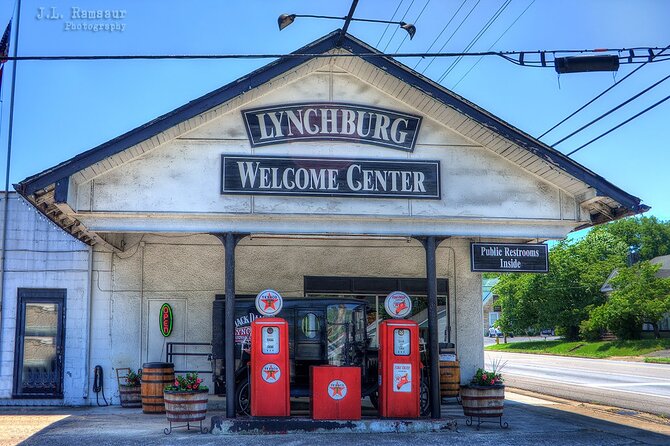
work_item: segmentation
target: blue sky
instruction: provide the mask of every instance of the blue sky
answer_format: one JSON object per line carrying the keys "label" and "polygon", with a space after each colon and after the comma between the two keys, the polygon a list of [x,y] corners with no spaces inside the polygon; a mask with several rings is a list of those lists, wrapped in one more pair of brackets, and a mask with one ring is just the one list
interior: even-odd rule
{"label": "blue sky", "polygon": [[[173,0],[22,0],[19,55],[79,55],[288,53],[343,25],[341,21],[298,18],[294,24],[280,32],[275,21],[280,13],[290,13],[346,16],[350,0],[324,2],[280,0],[271,1]],[[13,148],[10,181],[17,182],[121,134],[270,62],[266,60],[70,61],[25,61],[18,64]],[[662,0],[512,0],[470,51],[499,50],[545,50],[595,48],[664,47],[670,43],[670,2]],[[498,58],[486,57],[467,73],[477,59],[464,57],[441,83],[535,137],[638,66],[623,64],[618,73],[556,74],[553,68],[520,67]],[[651,215],[670,220],[668,133],[670,100],[622,128],[575,154],[574,159],[651,206]],[[405,39],[404,31],[381,24],[352,22],[349,33],[386,52],[425,52],[434,41],[433,51],[437,52],[452,34],[442,51],[463,51],[505,0],[369,0],[360,0],[355,17],[389,20],[400,3],[395,19],[415,23],[418,30],[413,40]],[[670,73],[670,62],[650,63],[583,112],[542,139],[550,144]],[[670,79],[587,130],[555,147],[566,153],[670,94]],[[0,138],[2,173],[4,178],[11,66],[7,63],[3,81]],[[72,21],[72,8],[126,10],[124,19]],[[417,70],[438,81],[454,59],[421,60]],[[69,22],[108,23],[124,25],[123,31],[66,31]],[[15,1],[9,0],[0,5],[2,29],[11,16]],[[53,6],[63,19],[39,19],[41,6],[47,15]],[[463,3],[462,9],[438,39],[438,36]],[[527,10],[503,36],[499,37],[529,5]],[[419,60],[401,59],[412,68]],[[454,34],[463,17],[472,10],[470,16]]]}

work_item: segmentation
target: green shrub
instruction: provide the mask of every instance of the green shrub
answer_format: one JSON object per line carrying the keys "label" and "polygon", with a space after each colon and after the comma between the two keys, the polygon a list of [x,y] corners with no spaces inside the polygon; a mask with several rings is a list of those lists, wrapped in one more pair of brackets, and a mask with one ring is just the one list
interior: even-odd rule
{"label": "green shrub", "polygon": [[580,322],[580,339],[591,342],[597,341],[600,339],[601,331],[601,327],[592,319],[588,319]]}

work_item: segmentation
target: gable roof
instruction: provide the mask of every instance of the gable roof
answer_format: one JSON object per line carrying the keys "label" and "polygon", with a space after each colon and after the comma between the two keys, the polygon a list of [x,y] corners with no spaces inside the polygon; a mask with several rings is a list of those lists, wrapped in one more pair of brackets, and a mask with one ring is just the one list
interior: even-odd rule
{"label": "gable roof", "polygon": [[[670,277],[670,255],[666,255],[662,256],[658,256],[648,261],[652,264],[660,264],[659,270],[656,272],[655,276],[658,278],[666,278]],[[611,293],[614,290],[611,284],[611,280],[618,275],[618,269],[614,268],[607,278],[601,288],[600,291],[607,294]]]}
{"label": "gable roof", "polygon": [[270,63],[226,85],[113,139],[44,171],[25,179],[13,186],[19,193],[33,202],[30,197],[58,184],[66,184],[70,176],[153,137],[186,121],[225,103],[312,59],[314,55],[336,50],[344,50],[359,57],[366,62],[418,90],[426,95],[463,115],[529,154],[533,161],[540,160],[549,165],[550,170],[562,172],[592,188],[596,192],[587,200],[603,200],[597,204],[596,213],[602,210],[600,221],[594,219],[594,224],[644,212],[650,208],[640,203],[640,199],[627,193],[575,161],[467,100],[390,57],[382,56],[381,52],[348,34],[344,35],[339,46],[341,30],[335,31],[301,48],[287,56]]}

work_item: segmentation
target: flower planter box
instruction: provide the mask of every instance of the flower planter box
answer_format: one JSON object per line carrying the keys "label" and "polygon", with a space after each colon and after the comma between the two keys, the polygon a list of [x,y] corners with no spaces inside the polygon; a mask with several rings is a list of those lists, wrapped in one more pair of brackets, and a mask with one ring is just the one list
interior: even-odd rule
{"label": "flower planter box", "polygon": [[[164,434],[169,435],[172,431],[173,427],[186,427],[189,431],[193,422],[199,422],[199,430],[202,434],[207,432],[207,428],[203,428],[202,423],[206,416],[208,399],[208,390],[196,391],[171,391],[165,390],[163,395],[165,410],[169,424],[169,428],[164,428]],[[186,423],[179,426],[173,426],[173,423]]]}
{"label": "flower planter box", "polygon": [[131,385],[119,385],[119,391],[120,401],[121,407],[128,408],[138,408],[142,407],[141,392],[141,386],[139,385],[129,386]]}
{"label": "flower planter box", "polygon": [[465,416],[480,417],[499,417],[503,415],[505,385],[488,386],[462,385],[460,393]]}
{"label": "flower planter box", "polygon": [[204,420],[206,416],[208,399],[208,391],[164,391],[164,401],[167,418],[170,423],[185,423],[196,422]]}
{"label": "flower planter box", "polygon": [[492,386],[464,385],[460,387],[460,393],[464,414],[471,418],[465,422],[468,425],[472,425],[472,418],[478,418],[477,430],[482,423],[481,418],[499,418],[500,427],[507,427],[507,423],[503,423],[502,419],[504,404],[504,396],[505,386],[501,384]]}

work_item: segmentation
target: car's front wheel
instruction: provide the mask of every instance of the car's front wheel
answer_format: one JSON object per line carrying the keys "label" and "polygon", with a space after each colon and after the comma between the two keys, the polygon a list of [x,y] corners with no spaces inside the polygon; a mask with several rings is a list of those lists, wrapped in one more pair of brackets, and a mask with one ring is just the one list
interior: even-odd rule
{"label": "car's front wheel", "polygon": [[371,403],[375,409],[379,410],[379,395],[378,391],[375,391],[368,396]]}
{"label": "car's front wheel", "polygon": [[427,380],[423,379],[422,378],[420,386],[420,412],[421,416],[426,416],[430,414],[430,403],[429,388]]}
{"label": "car's front wheel", "polygon": [[238,413],[244,415],[250,415],[250,398],[249,381],[247,377],[244,377],[241,381],[236,387],[236,392],[235,399]]}

